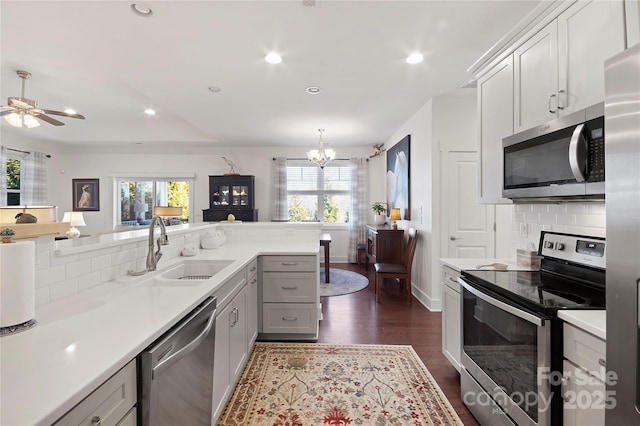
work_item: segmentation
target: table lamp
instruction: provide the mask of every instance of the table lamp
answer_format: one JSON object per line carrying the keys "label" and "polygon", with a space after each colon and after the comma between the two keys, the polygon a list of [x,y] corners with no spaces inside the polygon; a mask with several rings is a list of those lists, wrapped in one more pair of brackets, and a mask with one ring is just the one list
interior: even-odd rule
{"label": "table lamp", "polygon": [[183,209],[184,208],[180,207],[158,206],[154,206],[154,216],[158,216],[164,219],[166,225],[168,222],[168,218],[179,218],[183,213]]}
{"label": "table lamp", "polygon": [[400,212],[400,208],[392,208],[391,211],[389,221],[393,220],[393,229],[396,230],[398,229],[396,221],[401,219]]}
{"label": "table lamp", "polygon": [[66,234],[68,238],[72,239],[79,238],[81,232],[76,228],[79,226],[86,226],[83,216],[83,212],[65,212],[63,218],[62,222],[69,222],[70,226],[70,230]]}

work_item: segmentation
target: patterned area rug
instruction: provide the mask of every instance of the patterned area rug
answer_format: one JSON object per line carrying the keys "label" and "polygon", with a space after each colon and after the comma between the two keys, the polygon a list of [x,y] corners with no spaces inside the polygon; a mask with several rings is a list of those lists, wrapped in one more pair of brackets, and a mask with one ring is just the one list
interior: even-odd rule
{"label": "patterned area rug", "polygon": [[340,425],[463,425],[459,418],[433,378],[411,346],[395,345],[342,345],[287,343],[264,343],[258,342],[254,349],[238,385],[217,425],[222,426],[244,425],[285,426]]}
{"label": "patterned area rug", "polygon": [[355,272],[334,268],[330,268],[330,282],[325,284],[325,268],[320,266],[320,296],[334,296],[352,293],[359,291],[367,287],[369,282],[367,277]]}

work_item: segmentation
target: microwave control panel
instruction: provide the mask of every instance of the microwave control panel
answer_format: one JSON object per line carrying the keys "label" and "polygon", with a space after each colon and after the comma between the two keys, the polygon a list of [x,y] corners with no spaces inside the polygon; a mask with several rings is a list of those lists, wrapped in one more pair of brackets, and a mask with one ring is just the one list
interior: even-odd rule
{"label": "microwave control panel", "polygon": [[588,149],[587,182],[605,182],[605,150],[604,127],[604,117],[598,117],[598,118],[591,120],[586,123],[586,136]]}

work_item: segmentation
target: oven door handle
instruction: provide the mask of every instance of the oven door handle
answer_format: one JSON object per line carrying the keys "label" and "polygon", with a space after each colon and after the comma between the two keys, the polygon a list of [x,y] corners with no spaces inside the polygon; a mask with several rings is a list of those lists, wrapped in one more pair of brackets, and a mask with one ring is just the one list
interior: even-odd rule
{"label": "oven door handle", "polygon": [[468,291],[480,299],[502,310],[514,315],[531,323],[537,326],[543,326],[543,319],[527,312],[516,308],[513,306],[492,297],[473,287],[460,277],[459,276],[458,282]]}

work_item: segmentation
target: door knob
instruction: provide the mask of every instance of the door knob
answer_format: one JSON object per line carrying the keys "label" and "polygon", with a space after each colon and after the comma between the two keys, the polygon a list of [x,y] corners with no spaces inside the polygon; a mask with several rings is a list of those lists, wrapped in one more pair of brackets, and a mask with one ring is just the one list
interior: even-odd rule
{"label": "door knob", "polygon": [[453,236],[451,236],[448,238],[452,241],[454,241],[462,239],[461,237],[456,237],[452,235]]}

